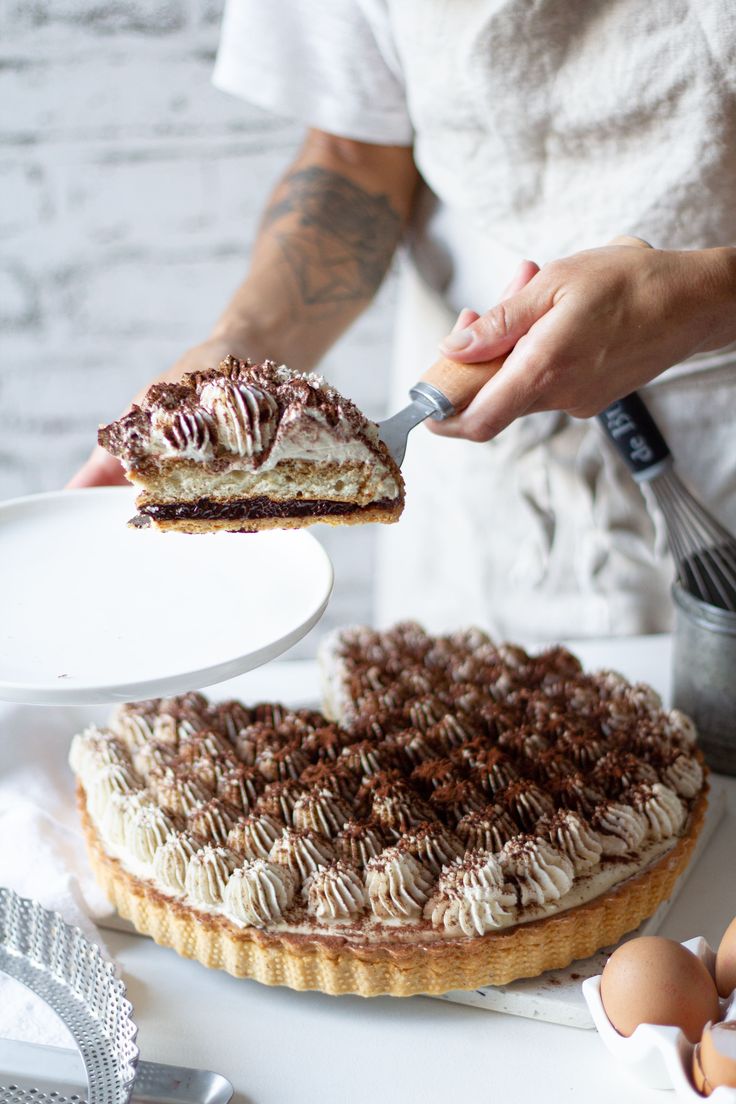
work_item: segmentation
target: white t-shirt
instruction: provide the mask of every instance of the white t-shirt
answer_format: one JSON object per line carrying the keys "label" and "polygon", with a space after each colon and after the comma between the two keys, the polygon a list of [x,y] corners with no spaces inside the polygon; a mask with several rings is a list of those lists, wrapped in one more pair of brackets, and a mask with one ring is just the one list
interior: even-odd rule
{"label": "white t-shirt", "polygon": [[[425,204],[413,251],[421,274],[454,311],[465,305],[481,311],[494,303],[522,257],[545,261],[604,243],[619,233],[635,234],[662,248],[699,248],[736,243],[736,3],[728,0],[309,0],[228,0],[214,78],[216,85],[264,108],[334,134],[370,142],[414,146],[416,163],[437,200]],[[709,365],[725,359],[718,354],[698,360]]]}

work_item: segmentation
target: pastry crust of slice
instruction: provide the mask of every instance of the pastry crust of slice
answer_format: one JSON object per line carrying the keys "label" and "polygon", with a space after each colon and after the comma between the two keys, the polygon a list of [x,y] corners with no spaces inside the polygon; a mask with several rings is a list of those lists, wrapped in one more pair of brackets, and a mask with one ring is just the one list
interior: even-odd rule
{"label": "pastry crust of slice", "polygon": [[590,902],[545,918],[470,939],[448,939],[432,942],[349,945],[337,935],[309,936],[238,927],[222,915],[205,913],[160,892],[154,885],[127,872],[118,860],[107,854],[88,812],[84,788],[77,784],[77,799],[89,857],[96,880],[120,915],[131,921],[138,931],[204,965],[271,985],[285,985],[298,990],[320,990],[328,994],[389,995],[441,994],[452,990],[502,984],[565,966],[619,940],[655,912],[658,906],[670,897],[693,852],[707,809],[707,783],[694,801],[685,830],[669,851],[638,873]]}

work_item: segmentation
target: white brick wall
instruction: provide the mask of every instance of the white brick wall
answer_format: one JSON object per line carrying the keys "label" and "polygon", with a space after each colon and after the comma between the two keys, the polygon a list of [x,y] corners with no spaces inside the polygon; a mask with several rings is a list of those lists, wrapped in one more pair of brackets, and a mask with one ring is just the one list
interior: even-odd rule
{"label": "white brick wall", "polygon": [[[210,82],[221,8],[221,0],[5,0],[0,3],[0,498],[59,487],[93,445],[97,424],[115,417],[141,385],[191,344],[201,340],[246,267],[247,255],[264,199],[298,143],[301,131],[214,89]],[[383,412],[392,309],[391,281],[370,311],[324,362],[323,372],[375,417]],[[335,564],[338,583],[322,629],[334,623],[370,617],[373,533],[367,527],[320,532]],[[301,646],[303,654],[313,651],[319,631]]]}

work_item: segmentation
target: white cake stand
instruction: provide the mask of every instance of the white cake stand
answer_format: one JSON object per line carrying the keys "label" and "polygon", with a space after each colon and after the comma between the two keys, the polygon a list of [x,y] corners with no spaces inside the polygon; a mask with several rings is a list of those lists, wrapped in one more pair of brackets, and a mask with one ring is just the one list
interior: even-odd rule
{"label": "white cake stand", "polygon": [[225,680],[268,662],[291,647],[313,627],[326,608],[333,584],[333,571],[328,555],[312,535],[303,530],[192,535],[127,528],[126,522],[135,512],[133,490],[128,488],[99,488],[29,496],[0,504],[0,700],[34,704],[78,705],[129,701],[176,694]]}

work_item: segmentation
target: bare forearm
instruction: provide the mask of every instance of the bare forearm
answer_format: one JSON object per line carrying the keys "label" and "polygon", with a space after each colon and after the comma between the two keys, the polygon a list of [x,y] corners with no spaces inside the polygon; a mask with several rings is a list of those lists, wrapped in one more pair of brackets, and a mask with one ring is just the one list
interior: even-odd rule
{"label": "bare forearm", "polygon": [[388,268],[412,206],[417,180],[410,149],[368,146],[311,132],[297,157],[273,193],[261,223],[248,274],[214,328],[212,338],[236,354],[278,359],[304,371],[311,368],[373,298]]}

